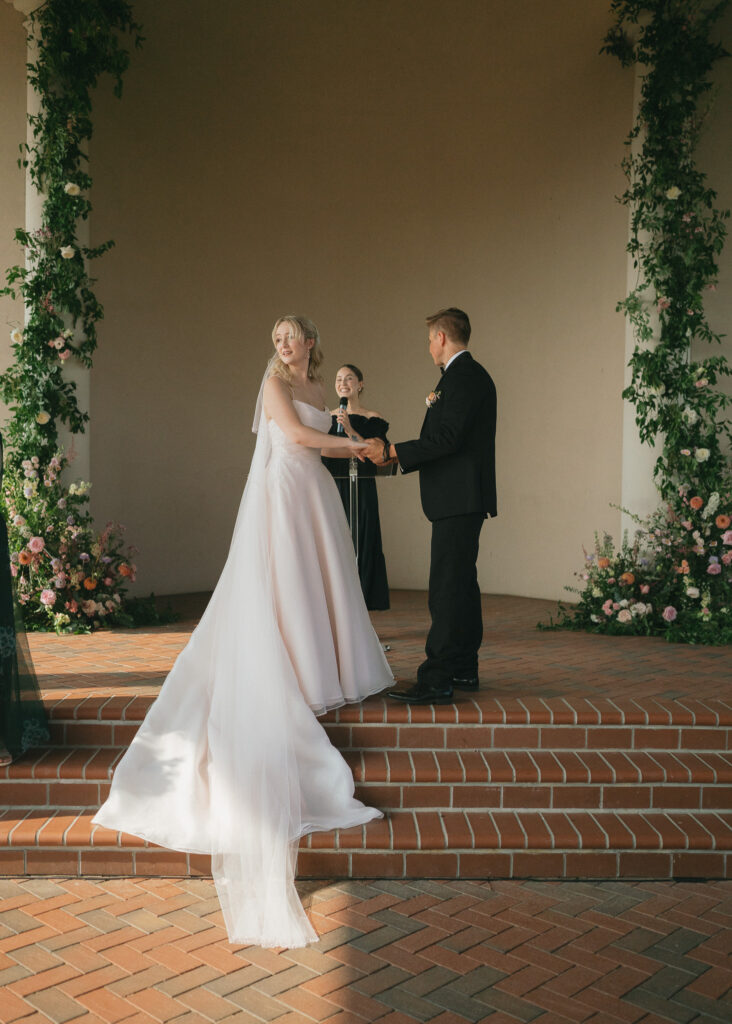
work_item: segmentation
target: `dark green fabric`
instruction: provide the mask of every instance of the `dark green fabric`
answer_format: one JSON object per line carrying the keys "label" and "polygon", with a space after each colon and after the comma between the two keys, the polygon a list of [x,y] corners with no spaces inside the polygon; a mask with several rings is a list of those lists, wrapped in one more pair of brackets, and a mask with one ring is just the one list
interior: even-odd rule
{"label": "dark green fabric", "polygon": [[[50,739],[47,720],[30,654],[19,608],[14,599],[7,529],[4,518],[0,514],[0,740],[15,758],[30,748],[47,744]],[[0,487],[2,483],[2,439],[0,435]]]}

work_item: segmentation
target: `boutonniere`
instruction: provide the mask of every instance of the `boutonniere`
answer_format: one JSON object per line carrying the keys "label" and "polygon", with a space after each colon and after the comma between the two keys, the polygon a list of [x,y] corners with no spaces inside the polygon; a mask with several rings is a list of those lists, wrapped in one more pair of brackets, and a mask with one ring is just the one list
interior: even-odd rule
{"label": "boutonniere", "polygon": [[427,407],[430,408],[434,406],[441,396],[441,391],[432,391],[425,399]]}

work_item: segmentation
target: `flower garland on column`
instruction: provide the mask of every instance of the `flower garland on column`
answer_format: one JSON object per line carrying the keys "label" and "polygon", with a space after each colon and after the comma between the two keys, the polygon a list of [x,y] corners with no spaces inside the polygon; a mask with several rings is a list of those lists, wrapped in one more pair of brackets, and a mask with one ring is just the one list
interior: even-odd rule
{"label": "flower garland on column", "polygon": [[704,295],[717,287],[718,257],[724,245],[729,211],[714,208],[715,194],[694,162],[694,152],[711,105],[711,70],[728,52],[711,38],[712,30],[729,5],[729,0],[612,0],[615,23],[606,36],[604,50],[627,66],[637,63],[645,67],[637,120],[626,141],[628,151],[622,164],[630,183],[619,200],[631,209],[631,237],[627,248],[638,271],[638,284],[617,306],[631,321],[637,345],[630,362],[632,377],[622,396],[634,404],[641,441],[660,447],[654,477],[664,504],[649,520],[635,519],[640,529],[632,545],[626,540],[617,552],[610,537],[596,538],[595,552],[587,555],[580,588],[567,588],[580,595],[577,607],[563,610],[560,625],[599,632],[659,634],[686,642],[732,642],[732,477],[725,447],[732,439],[732,430],[724,412],[732,400],[716,385],[732,371],[723,354],[697,354],[722,340],[709,326],[704,310]]}
{"label": "flower garland on column", "polygon": [[120,41],[128,34],[138,47],[143,41],[129,5],[121,0],[49,0],[30,15],[32,36],[37,44],[37,60],[28,66],[28,80],[41,99],[39,113],[29,116],[34,141],[21,145],[21,164],[43,197],[41,228],[33,231],[18,228],[14,237],[25,249],[26,263],[9,268],[1,294],[22,296],[26,311],[26,324],[11,331],[14,362],[0,378],[0,394],[12,412],[4,435],[9,446],[3,490],[11,550],[11,567],[28,627],[84,631],[107,622],[129,621],[122,608],[127,581],[135,578],[130,551],[123,550],[122,527],[109,523],[101,535],[95,535],[88,505],[89,483],[61,484],[61,474],[69,460],[58,444],[58,424],[65,424],[72,433],[82,432],[89,415],[78,407],[74,383],[64,378],[63,367],[72,358],[90,368],[97,343],[96,326],[104,312],[94,293],[87,264],[113,247],[111,240],[93,248],[81,245],[77,238],[78,221],[87,219],[92,208],[88,196],[91,184],[84,147],[92,135],[91,94],[102,74],[112,75],[119,98],[130,57]]}

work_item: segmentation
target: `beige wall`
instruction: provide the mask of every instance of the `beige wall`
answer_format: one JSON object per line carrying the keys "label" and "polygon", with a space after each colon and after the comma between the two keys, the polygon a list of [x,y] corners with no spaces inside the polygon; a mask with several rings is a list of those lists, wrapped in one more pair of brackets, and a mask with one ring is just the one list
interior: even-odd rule
{"label": "beige wall", "polygon": [[[529,0],[509,5],[496,0],[231,0],[216,5],[137,0],[134,10],[148,40],[133,60],[120,104],[106,87],[97,98],[92,170],[95,180],[92,242],[114,237],[118,246],[96,266],[106,314],[92,378],[92,472],[95,515],[122,520],[141,551],[138,590],[162,593],[209,588],[222,566],[252,447],[251,416],[276,314],[297,309],[317,320],[323,338],[329,383],[342,360],[355,361],[366,371],[368,400],[391,420],[394,440],[417,435],[435,373],[426,351],[423,316],[443,304],[468,309],[475,329],[471,349],[493,374],[499,392],[499,517],[485,526],[479,572],[483,591],[559,597],[598,528],[617,533],[619,514],[608,506],[620,498],[624,324],[613,308],[625,289],[627,214],[613,200],[624,184],[619,165],[631,116],[633,73],[597,53],[608,22],[607,0]],[[415,475],[383,483],[382,520],[391,584],[400,587],[426,587],[429,529],[421,514]]]}

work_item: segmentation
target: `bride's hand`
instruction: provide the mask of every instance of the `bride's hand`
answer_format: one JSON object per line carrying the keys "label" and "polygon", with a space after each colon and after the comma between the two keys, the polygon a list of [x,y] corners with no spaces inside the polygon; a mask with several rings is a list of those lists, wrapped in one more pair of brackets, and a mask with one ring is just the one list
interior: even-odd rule
{"label": "bride's hand", "polygon": [[365,461],[365,452],[367,447],[368,447],[366,443],[361,441],[350,441],[346,449],[351,456],[355,456],[360,461]]}

